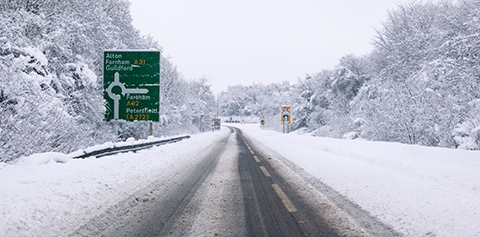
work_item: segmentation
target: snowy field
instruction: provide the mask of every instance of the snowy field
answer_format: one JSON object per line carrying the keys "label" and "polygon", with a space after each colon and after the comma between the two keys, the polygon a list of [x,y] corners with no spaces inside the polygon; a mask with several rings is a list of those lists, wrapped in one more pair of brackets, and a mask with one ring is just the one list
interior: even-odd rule
{"label": "snowy field", "polygon": [[[423,147],[392,143],[374,142],[313,137],[308,134],[283,134],[273,131],[260,130],[257,125],[236,125],[244,131],[244,135],[257,142],[258,146],[272,150],[343,195],[406,236],[480,236],[480,152]],[[194,163],[197,155],[230,132],[225,128],[218,132],[193,135],[191,139],[134,153],[128,153],[98,158],[71,160],[67,155],[50,153],[24,158],[16,164],[0,164],[0,236],[65,236],[105,210],[153,182],[181,174],[189,164]]]}

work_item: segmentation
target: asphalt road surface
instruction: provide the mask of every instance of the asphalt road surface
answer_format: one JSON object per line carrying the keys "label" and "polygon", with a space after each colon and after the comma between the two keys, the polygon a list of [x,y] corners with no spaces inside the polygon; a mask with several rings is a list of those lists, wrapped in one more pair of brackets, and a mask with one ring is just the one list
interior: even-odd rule
{"label": "asphalt road surface", "polygon": [[[298,184],[293,185],[293,181],[289,180],[271,164],[275,157],[267,157],[245,138],[240,129],[230,127],[230,133],[218,142],[199,154],[185,170],[179,171],[177,175],[166,181],[162,180],[150,184],[149,187],[138,192],[112,207],[71,234],[71,236],[369,236],[361,231],[335,233],[346,227],[332,226],[332,220],[324,219],[330,215],[322,214],[324,208],[328,209],[328,205],[319,205],[311,201],[308,196],[298,191]],[[398,236],[394,233],[379,232],[388,236]]]}
{"label": "asphalt road surface", "polygon": [[314,210],[316,208],[308,205],[291,187],[270,165],[267,159],[263,157],[250,146],[242,136],[240,131],[237,132],[237,143],[240,148],[238,159],[239,164],[238,166],[245,206],[245,210],[248,236],[337,236],[337,235]]}

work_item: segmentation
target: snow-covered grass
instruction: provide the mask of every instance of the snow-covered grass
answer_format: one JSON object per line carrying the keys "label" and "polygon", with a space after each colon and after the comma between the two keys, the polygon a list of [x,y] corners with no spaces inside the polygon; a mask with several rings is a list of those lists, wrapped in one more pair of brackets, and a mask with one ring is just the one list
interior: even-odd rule
{"label": "snow-covered grass", "polygon": [[393,143],[313,137],[308,134],[281,134],[277,132],[261,130],[258,125],[237,125],[249,136],[278,153],[365,209],[406,236],[480,236],[480,176],[480,152],[418,146]]}
{"label": "snow-covered grass", "polygon": [[[480,236],[480,152],[416,146],[392,143],[313,137],[306,134],[283,134],[273,131],[261,130],[258,125],[238,125],[247,136],[276,152],[374,215],[406,236]],[[195,156],[228,133],[230,129],[223,129],[218,132],[193,135],[191,139],[134,153],[119,154],[98,159],[69,159],[68,155],[56,153],[35,154],[15,164],[0,163],[0,236],[63,236],[68,234],[112,206],[155,181],[165,179],[183,172]]]}

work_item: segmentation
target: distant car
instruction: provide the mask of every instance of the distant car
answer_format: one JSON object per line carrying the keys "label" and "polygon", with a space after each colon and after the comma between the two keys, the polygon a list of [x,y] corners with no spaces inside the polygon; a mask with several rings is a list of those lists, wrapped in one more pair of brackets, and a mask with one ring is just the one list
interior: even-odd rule
{"label": "distant car", "polygon": [[221,120],[219,119],[214,119],[214,127],[217,131],[218,130],[221,128]]}

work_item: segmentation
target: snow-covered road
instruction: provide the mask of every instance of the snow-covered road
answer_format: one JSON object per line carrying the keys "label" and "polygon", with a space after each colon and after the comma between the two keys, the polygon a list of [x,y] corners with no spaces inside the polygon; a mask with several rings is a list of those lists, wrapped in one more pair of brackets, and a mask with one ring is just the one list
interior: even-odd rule
{"label": "snow-covered road", "polygon": [[[263,131],[256,125],[241,125],[240,128],[260,146],[284,158],[282,162],[319,190],[323,189],[318,181],[327,185],[338,193],[367,211],[405,236],[480,236],[480,166],[480,152],[426,147],[393,143],[313,137],[306,134],[279,134],[273,131]],[[339,200],[328,192],[322,193],[335,203]]]}
{"label": "snow-covered road", "polygon": [[[323,220],[318,211],[322,209],[320,206],[310,205],[303,200],[309,197],[299,198],[295,190],[282,179],[268,163],[267,159],[249,145],[242,136],[240,130],[231,128],[231,132],[219,141],[213,144],[190,160],[190,165],[168,180],[161,179],[136,192],[125,200],[109,208],[105,212],[89,221],[73,232],[70,236],[336,236],[333,230]],[[340,229],[339,233],[345,232]]]}
{"label": "snow-covered road", "polygon": [[[226,236],[235,233],[244,233],[245,225],[237,224],[237,220],[243,218],[241,207],[241,192],[236,174],[236,159],[237,155],[234,136],[230,134],[221,134],[222,139],[215,142],[198,153],[189,155],[196,157],[187,161],[189,165],[176,171],[175,175],[157,180],[136,192],[125,200],[108,209],[105,213],[94,218],[74,232],[70,236],[200,236],[206,233],[210,236],[217,235]],[[226,225],[235,229],[226,229]]]}
{"label": "snow-covered road", "polygon": [[[136,197],[135,194],[141,194],[144,189],[151,185],[165,183],[169,180],[184,176],[191,166],[199,162],[199,154],[210,148],[212,144],[217,143],[228,133],[230,129],[224,129],[219,132],[199,134],[187,140],[134,153],[127,153],[98,158],[71,160],[65,163],[57,163],[52,160],[57,157],[65,159],[65,155],[59,154],[40,154],[26,159],[16,164],[0,164],[0,189],[2,193],[0,197],[0,236],[66,236],[89,222],[92,218],[103,215],[108,209],[132,197],[139,200],[145,200],[143,196]],[[172,186],[162,187],[167,190],[173,186],[180,184],[171,183]],[[51,160],[46,164],[47,157]]]}
{"label": "snow-covered road", "polygon": [[[390,225],[398,232],[406,236],[480,236],[480,171],[480,152],[422,147],[391,143],[345,140],[314,137],[304,134],[280,134],[276,132],[261,130],[257,125],[237,125],[254,148],[260,150],[275,170],[288,179],[296,183],[295,187],[301,195],[310,195],[310,201],[329,209],[334,220],[347,220],[344,226],[338,222],[328,223],[337,229],[352,229],[351,235],[378,231],[367,227],[373,220],[366,215]],[[230,129],[224,128],[218,132],[193,135],[191,139],[134,153],[119,154],[98,159],[69,160],[63,154],[40,154],[24,159],[16,164],[0,164],[0,236],[57,236],[80,235],[98,227],[91,225],[93,218],[105,217],[108,213],[125,211],[124,206],[138,207],[156,201],[155,195],[169,192],[182,184],[178,182],[203,161],[201,154],[208,153],[230,133]],[[246,231],[242,210],[243,199],[239,193],[238,163],[235,148],[220,155],[215,170],[200,185],[196,195],[191,198],[173,226],[171,234],[202,235],[244,235]],[[225,229],[230,222],[235,222],[239,228]],[[157,194],[145,192],[147,190],[157,190]],[[226,141],[229,145],[235,142],[231,138]]]}

